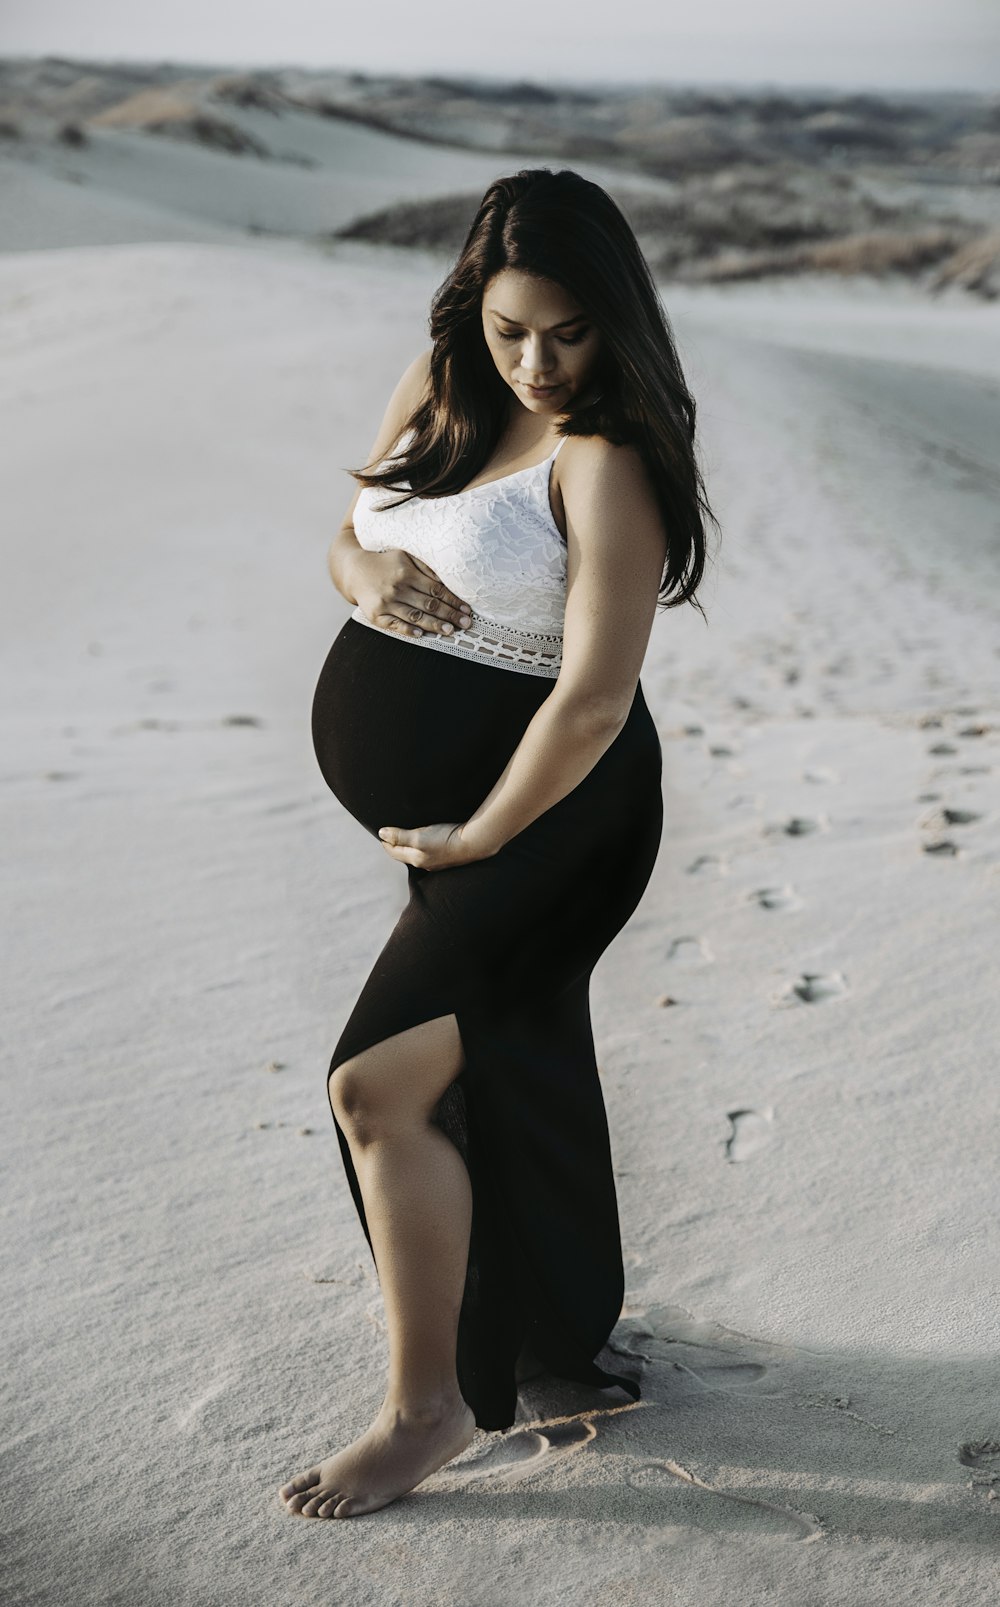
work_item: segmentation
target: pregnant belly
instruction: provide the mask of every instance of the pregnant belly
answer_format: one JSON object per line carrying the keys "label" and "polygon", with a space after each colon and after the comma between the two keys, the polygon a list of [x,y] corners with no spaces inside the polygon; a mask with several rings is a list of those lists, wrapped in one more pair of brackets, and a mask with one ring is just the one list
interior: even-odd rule
{"label": "pregnant belly", "polygon": [[494,786],[537,708],[551,692],[554,681],[432,650],[347,619],[330,649],[315,688],[311,718],[314,749],[323,778],[344,807],[373,834],[386,823],[407,827],[468,818]]}

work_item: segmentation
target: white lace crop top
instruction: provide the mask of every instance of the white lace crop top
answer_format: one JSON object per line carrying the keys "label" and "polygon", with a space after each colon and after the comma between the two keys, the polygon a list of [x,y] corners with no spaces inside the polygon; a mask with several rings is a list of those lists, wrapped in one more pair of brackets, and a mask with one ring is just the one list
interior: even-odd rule
{"label": "white lace crop top", "polygon": [[[418,637],[396,631],[388,632],[398,640],[487,662],[509,669],[554,678],[560,669],[567,580],[566,547],[549,507],[550,468],[563,443],[563,438],[544,462],[463,491],[438,497],[416,497],[397,506],[377,507],[399,496],[393,487],[361,487],[352,522],[358,543],[369,552],[400,548],[429,565],[455,594],[471,605],[471,624],[446,636],[431,628]],[[357,605],[351,617],[362,624],[381,630]],[[401,480],[398,488],[409,490],[408,482]]]}

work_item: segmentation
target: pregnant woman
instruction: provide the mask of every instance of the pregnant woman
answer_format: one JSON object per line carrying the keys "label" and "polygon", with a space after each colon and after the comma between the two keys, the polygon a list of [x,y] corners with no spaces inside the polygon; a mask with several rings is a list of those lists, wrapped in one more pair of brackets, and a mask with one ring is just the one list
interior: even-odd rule
{"label": "pregnant woman", "polygon": [[327,1088],[346,1175],[384,1297],[389,1354],[384,1400],[372,1424],[356,1439],[281,1487],[286,1510],[309,1517],[351,1517],[384,1507],[465,1449],[478,1429],[503,1430],[515,1421],[518,1382],[539,1371],[639,1397],[636,1381],[596,1362],[622,1310],[623,1264],[609,1137],[589,1012],[589,981],[596,962],[639,903],[656,859],[662,829],[661,748],[638,678],[657,608],[693,601],[705,564],[705,518],[712,519],[693,445],[695,410],[650,273],[626,219],[604,190],[573,172],[535,169],[496,180],[482,199],[457,262],[431,303],[431,349],[411,363],[394,392],[329,560],[334,585],[354,607],[322,664],[311,715],[318,766],[337,799],[407,873],[408,901],[367,978],[331,1058]]}

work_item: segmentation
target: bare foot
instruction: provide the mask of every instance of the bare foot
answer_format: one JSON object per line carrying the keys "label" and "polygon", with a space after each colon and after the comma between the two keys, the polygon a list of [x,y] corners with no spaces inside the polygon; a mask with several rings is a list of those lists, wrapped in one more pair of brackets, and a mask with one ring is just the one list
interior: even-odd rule
{"label": "bare foot", "polygon": [[439,1414],[414,1414],[401,1412],[384,1402],[374,1422],[362,1435],[343,1450],[288,1482],[278,1492],[288,1511],[307,1517],[350,1517],[377,1510],[407,1492],[463,1450],[473,1440],[476,1425],[473,1411],[461,1398],[453,1407]]}

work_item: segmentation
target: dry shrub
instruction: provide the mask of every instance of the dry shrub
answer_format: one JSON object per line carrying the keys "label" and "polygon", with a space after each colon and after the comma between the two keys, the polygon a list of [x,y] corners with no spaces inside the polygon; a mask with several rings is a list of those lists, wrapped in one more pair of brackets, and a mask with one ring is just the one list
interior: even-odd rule
{"label": "dry shrub", "polygon": [[249,154],[266,158],[270,153],[262,142],[224,119],[202,110],[203,84],[185,86],[178,85],[165,89],[156,88],[142,91],[90,118],[91,124],[104,127],[126,129],[180,139],[236,155]]}
{"label": "dry shrub", "polygon": [[804,267],[850,275],[865,273],[878,275],[893,271],[912,272],[938,260],[948,252],[954,251],[963,237],[954,230],[940,227],[932,227],[912,232],[894,231],[860,233],[801,247]]}
{"label": "dry shrub", "polygon": [[804,118],[800,127],[820,146],[895,151],[903,142],[903,135],[897,127],[877,112],[862,116],[836,109],[827,109]]}
{"label": "dry shrub", "polygon": [[73,147],[82,147],[88,144],[88,138],[86,132],[78,123],[66,122],[59,127],[56,138],[61,143]]}
{"label": "dry shrub", "polygon": [[357,219],[333,232],[332,238],[354,239],[395,246],[457,252],[461,249],[481,197],[477,192],[395,205]]}
{"label": "dry shrub", "polygon": [[707,116],[683,116],[666,119],[656,124],[623,129],[615,136],[619,151],[632,154],[644,171],[670,176],[711,171],[734,161],[753,161],[757,155],[755,149],[738,138],[719,121]]}
{"label": "dry shrub", "polygon": [[215,79],[209,88],[213,98],[244,108],[259,109],[278,116],[288,105],[286,98],[268,82],[264,82],[250,74],[233,74]]}
{"label": "dry shrub", "polygon": [[855,233],[838,239],[813,241],[781,250],[722,253],[706,262],[691,264],[682,276],[688,280],[713,281],[762,278],[773,274],[815,271],[836,273],[846,276],[899,272],[912,274],[957,248],[963,238],[957,231],[937,227],[915,232],[891,231]]}
{"label": "dry shrub", "polygon": [[155,123],[161,128],[169,122],[187,120],[199,109],[204,86],[200,84],[188,87],[179,83],[166,88],[152,88],[139,91],[89,118],[92,125],[144,129]]}
{"label": "dry shrub", "polygon": [[185,120],[177,119],[161,124],[151,123],[146,126],[150,133],[163,133],[175,137],[187,139],[206,147],[237,155],[249,154],[265,158],[270,154],[267,147],[255,137],[220,118],[204,113],[199,113]]}
{"label": "dry shrub", "polygon": [[936,291],[949,286],[956,286],[976,293],[988,300],[996,299],[1000,294],[1000,230],[990,232],[968,241],[943,262],[931,281],[931,288]]}
{"label": "dry shrub", "polygon": [[995,182],[1000,180],[1000,134],[980,131],[966,134],[954,140],[950,147],[939,154],[935,159],[935,165],[961,172],[976,172],[982,182]]}

